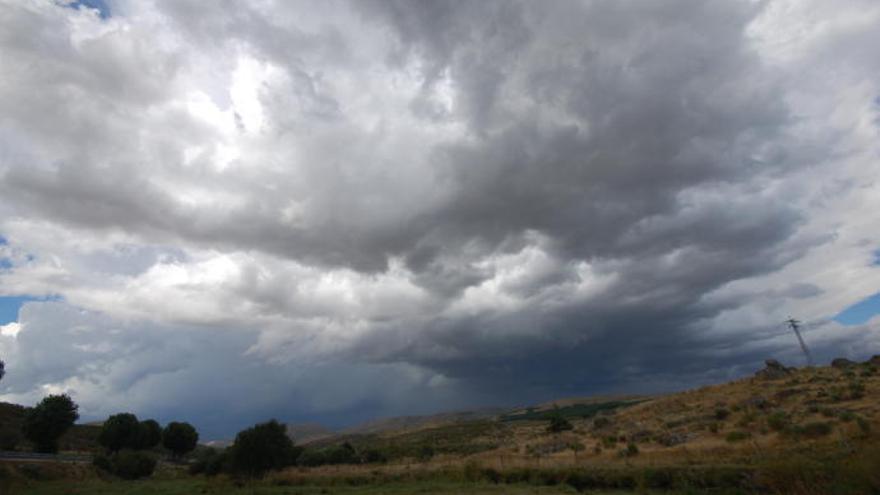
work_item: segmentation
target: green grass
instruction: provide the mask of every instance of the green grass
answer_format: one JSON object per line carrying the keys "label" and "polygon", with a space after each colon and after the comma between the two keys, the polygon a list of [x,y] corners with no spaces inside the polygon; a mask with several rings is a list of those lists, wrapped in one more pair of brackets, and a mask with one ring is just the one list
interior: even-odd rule
{"label": "green grass", "polygon": [[578,492],[567,486],[547,487],[539,487],[524,485],[498,485],[483,483],[445,482],[437,481],[388,483],[379,485],[361,486],[275,486],[262,482],[258,482],[237,486],[227,480],[177,479],[175,480],[155,480],[131,482],[119,481],[108,482],[96,480],[78,483],[74,486],[69,482],[40,482],[13,492],[9,495],[188,495],[192,494],[235,495],[326,495],[330,494],[349,495],[408,494],[435,494],[439,495],[466,494],[478,495],[485,494],[508,494],[515,495],[538,494],[542,495],[573,494]]}

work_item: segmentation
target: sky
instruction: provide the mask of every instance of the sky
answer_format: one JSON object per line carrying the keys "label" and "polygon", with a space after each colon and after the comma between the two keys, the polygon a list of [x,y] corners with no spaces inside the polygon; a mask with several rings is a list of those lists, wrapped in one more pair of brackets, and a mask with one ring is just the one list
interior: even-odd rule
{"label": "sky", "polygon": [[0,0],[0,358],[6,362],[0,400],[31,405],[50,393],[70,393],[86,421],[128,410],[143,418],[190,421],[208,438],[227,438],[257,420],[319,421],[336,428],[377,417],[531,403],[574,395],[665,392],[746,376],[771,357],[798,366],[804,359],[784,320],[797,317],[817,362],[880,354],[880,58],[880,4],[874,0],[736,0],[382,1]]}

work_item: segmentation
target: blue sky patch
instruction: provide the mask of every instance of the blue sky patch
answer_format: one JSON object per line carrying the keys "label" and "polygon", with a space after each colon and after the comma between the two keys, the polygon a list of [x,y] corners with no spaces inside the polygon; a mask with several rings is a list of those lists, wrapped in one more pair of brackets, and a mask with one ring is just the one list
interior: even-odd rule
{"label": "blue sky patch", "polygon": [[4,325],[13,322],[18,321],[18,314],[21,307],[24,303],[34,301],[49,301],[60,300],[59,296],[42,297],[24,296],[0,296],[0,325]]}
{"label": "blue sky patch", "polygon": [[109,7],[104,0],[78,0],[68,5],[69,7],[74,9],[78,9],[82,7],[90,8],[98,10],[101,18],[106,19],[110,17],[111,13]]}
{"label": "blue sky patch", "polygon": [[867,298],[862,301],[847,308],[834,317],[834,320],[845,325],[856,325],[865,323],[872,317],[880,313],[880,292],[872,296]]}

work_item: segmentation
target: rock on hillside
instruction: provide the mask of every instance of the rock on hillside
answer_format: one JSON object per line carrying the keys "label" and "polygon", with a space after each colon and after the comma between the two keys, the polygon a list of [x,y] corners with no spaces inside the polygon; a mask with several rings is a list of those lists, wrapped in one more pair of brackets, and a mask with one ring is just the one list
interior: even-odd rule
{"label": "rock on hillside", "polygon": [[768,380],[774,380],[784,378],[791,374],[795,369],[784,366],[778,361],[774,359],[769,359],[765,361],[765,367],[754,374],[758,378]]}

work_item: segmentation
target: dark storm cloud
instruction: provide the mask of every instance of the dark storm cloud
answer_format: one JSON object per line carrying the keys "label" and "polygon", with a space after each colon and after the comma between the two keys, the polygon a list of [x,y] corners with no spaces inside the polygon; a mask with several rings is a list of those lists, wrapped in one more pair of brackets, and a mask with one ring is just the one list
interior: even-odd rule
{"label": "dark storm cloud", "polygon": [[[3,259],[12,259],[2,292],[61,293],[69,304],[103,312],[56,369],[22,358],[24,373],[12,393],[25,394],[31,381],[114,392],[156,376],[181,375],[180,395],[209,379],[221,360],[253,367],[235,380],[237,393],[252,398],[236,418],[250,418],[274,407],[293,417],[330,411],[350,419],[357,405],[410,411],[433,394],[455,404],[519,401],[592,391],[659,390],[742,374],[771,354],[791,357],[789,340],[767,330],[793,305],[825,323],[813,333],[821,353],[868,351],[855,347],[874,327],[839,333],[824,319],[850,295],[867,291],[874,272],[859,271],[864,287],[846,282],[851,265],[817,272],[815,265],[841,266],[871,253],[871,170],[874,126],[862,126],[880,89],[863,50],[843,50],[877,36],[872,30],[838,21],[819,34],[793,13],[780,20],[785,2],[603,1],[423,1],[212,3],[159,0],[111,4],[112,17],[97,22],[69,9],[15,4],[3,7],[4,86],[0,86],[0,206]],[[80,379],[104,361],[92,353],[116,318],[141,320],[144,327],[114,335],[111,346],[142,357],[160,345],[140,334],[181,335],[180,352],[135,372],[120,370],[91,388]],[[342,386],[324,391],[316,384],[362,373],[361,390],[379,390],[398,365],[412,374],[397,389],[372,401]],[[282,380],[273,378],[254,390],[282,398],[268,403],[245,391],[275,370],[297,372],[297,389],[312,405],[291,405]],[[34,344],[52,326],[33,315],[13,339],[22,351],[58,353]],[[814,46],[787,41],[789,34],[806,32]],[[138,398],[160,397],[158,389],[137,385]],[[216,328],[217,341],[194,329]]]}

